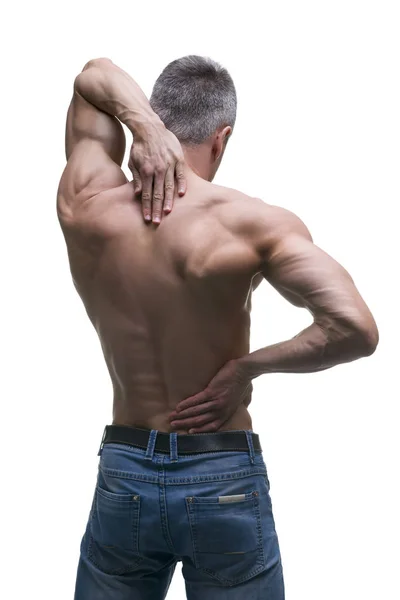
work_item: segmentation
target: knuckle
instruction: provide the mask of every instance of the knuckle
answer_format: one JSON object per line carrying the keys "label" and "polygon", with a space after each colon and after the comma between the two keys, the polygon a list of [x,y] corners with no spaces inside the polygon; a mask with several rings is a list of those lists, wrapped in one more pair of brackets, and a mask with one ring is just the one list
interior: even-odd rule
{"label": "knuckle", "polygon": [[157,202],[161,202],[163,199],[163,194],[158,192],[157,192],[153,194],[153,200]]}
{"label": "knuckle", "polygon": [[142,169],[141,169],[144,176],[148,177],[152,175],[153,173],[153,168],[151,165],[147,164],[146,164],[144,165],[143,165]]}
{"label": "knuckle", "polygon": [[142,192],[142,201],[146,202],[150,202],[151,198],[151,196],[149,192]]}
{"label": "knuckle", "polygon": [[174,184],[171,182],[169,181],[165,183],[165,190],[168,191],[172,191],[174,188]]}

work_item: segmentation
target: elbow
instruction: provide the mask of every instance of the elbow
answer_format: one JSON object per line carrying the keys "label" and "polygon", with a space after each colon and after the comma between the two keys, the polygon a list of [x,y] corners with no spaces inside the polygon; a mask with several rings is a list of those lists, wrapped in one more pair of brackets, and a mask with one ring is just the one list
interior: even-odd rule
{"label": "elbow", "polygon": [[107,58],[96,58],[98,59],[93,59],[86,63],[83,69],[76,77],[74,83],[74,90],[79,94],[85,98],[87,93],[92,89],[94,85],[98,85],[101,80],[102,82],[102,75],[106,68],[109,68],[113,64],[111,60]]}
{"label": "elbow", "polygon": [[356,346],[357,352],[360,358],[371,356],[375,351],[379,342],[379,332],[373,317],[366,322],[358,325],[354,332],[353,338]]}
{"label": "elbow", "polygon": [[375,323],[371,326],[370,326],[364,334],[365,341],[364,342],[364,356],[368,356],[372,355],[375,351],[378,345],[379,341],[379,332],[377,327]]}
{"label": "elbow", "polygon": [[99,58],[97,58],[89,60],[84,66],[82,71],[86,71],[90,68],[96,67],[98,68],[110,66],[112,63],[111,59],[103,57]]}
{"label": "elbow", "polygon": [[319,324],[321,329],[325,330],[326,341],[330,348],[330,353],[334,356],[341,362],[348,362],[372,355],[375,351],[378,345],[379,339],[379,334],[377,326],[372,316],[361,315],[357,318],[331,321],[329,325],[325,322],[321,327],[321,321]]}

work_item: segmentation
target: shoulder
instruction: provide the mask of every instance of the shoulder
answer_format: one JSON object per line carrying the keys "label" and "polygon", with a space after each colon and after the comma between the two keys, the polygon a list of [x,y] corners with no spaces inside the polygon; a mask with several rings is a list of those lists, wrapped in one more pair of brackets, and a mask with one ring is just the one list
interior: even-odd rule
{"label": "shoulder", "polygon": [[140,211],[139,205],[135,200],[132,182],[126,182],[117,187],[105,190],[88,198],[75,201],[72,197],[67,202],[63,195],[59,195],[57,201],[58,218],[62,229],[68,232],[77,232],[85,237],[105,238],[114,237],[130,230],[132,223],[139,221]]}
{"label": "shoulder", "polygon": [[226,226],[234,233],[248,239],[254,246],[262,248],[271,244],[273,245],[281,239],[291,235],[304,237],[312,241],[311,235],[305,224],[295,213],[283,207],[270,204],[257,197],[252,197],[233,189],[214,186],[219,189],[217,193],[220,200],[215,203],[215,209]]}

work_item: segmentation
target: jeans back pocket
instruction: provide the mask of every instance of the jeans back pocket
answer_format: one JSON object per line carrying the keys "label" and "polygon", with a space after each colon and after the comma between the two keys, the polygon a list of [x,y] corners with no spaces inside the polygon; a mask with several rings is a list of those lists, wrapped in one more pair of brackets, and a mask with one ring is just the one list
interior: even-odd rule
{"label": "jeans back pocket", "polygon": [[259,496],[257,491],[252,491],[247,493],[234,496],[200,497],[187,497],[186,501],[193,543],[194,562],[197,568],[227,585],[233,585],[251,578],[264,568],[264,560],[261,521],[259,505]]}
{"label": "jeans back pocket", "polygon": [[117,494],[104,489],[97,485],[95,495],[95,499],[91,514],[90,526],[91,536],[88,553],[89,558],[99,569],[112,574],[123,574],[133,571],[141,561],[139,553],[140,496],[135,494]]}

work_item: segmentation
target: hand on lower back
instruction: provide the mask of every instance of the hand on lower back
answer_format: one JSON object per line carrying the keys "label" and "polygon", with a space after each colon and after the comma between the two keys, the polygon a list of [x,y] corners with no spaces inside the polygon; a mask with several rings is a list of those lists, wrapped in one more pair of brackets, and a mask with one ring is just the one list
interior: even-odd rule
{"label": "hand on lower back", "polygon": [[170,416],[171,426],[175,429],[186,430],[190,433],[201,433],[218,431],[227,420],[232,416],[243,401],[252,385],[251,380],[244,376],[236,360],[231,360],[223,366],[203,391],[180,402]]}

